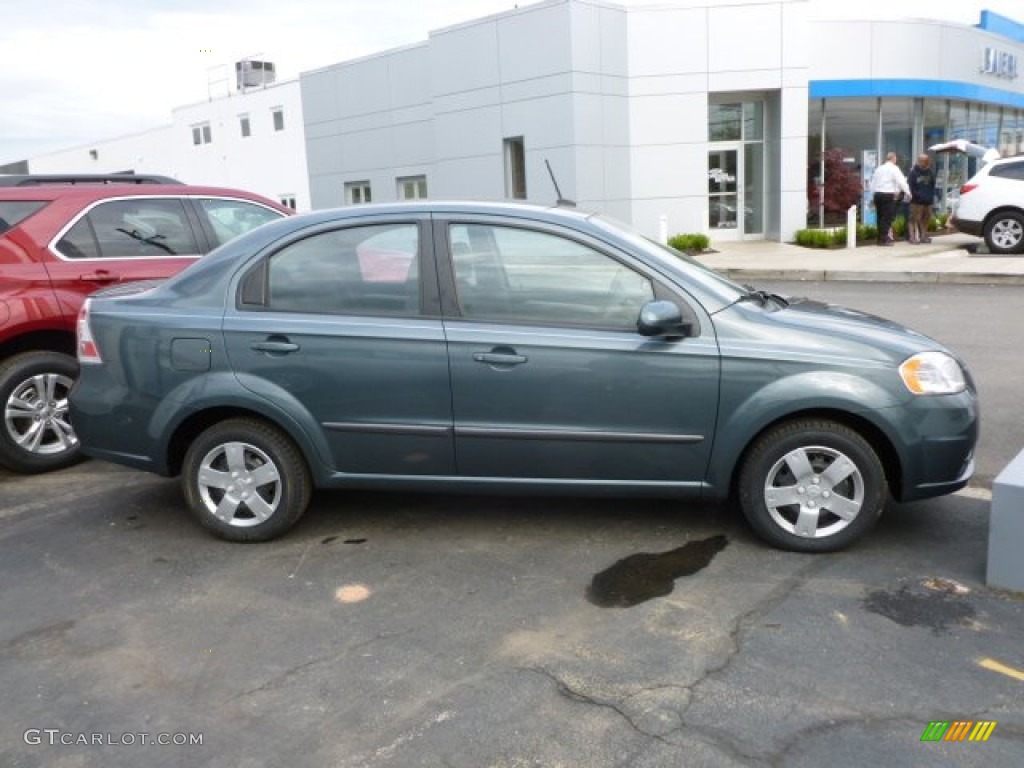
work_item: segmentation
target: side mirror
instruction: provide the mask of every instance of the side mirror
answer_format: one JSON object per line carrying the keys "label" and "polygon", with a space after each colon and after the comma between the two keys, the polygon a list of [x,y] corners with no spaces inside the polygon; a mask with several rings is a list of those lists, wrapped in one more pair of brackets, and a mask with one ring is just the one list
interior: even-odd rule
{"label": "side mirror", "polygon": [[638,332],[644,336],[686,337],[692,333],[692,324],[684,321],[679,307],[673,302],[661,300],[646,302],[641,309],[637,325]]}

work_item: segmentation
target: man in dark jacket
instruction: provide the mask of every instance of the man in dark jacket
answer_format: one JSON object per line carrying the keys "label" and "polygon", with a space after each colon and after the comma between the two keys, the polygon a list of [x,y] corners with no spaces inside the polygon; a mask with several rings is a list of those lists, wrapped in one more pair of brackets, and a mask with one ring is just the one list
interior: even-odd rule
{"label": "man in dark jacket", "polygon": [[931,168],[931,160],[927,154],[921,154],[908,176],[908,183],[911,192],[910,213],[908,224],[908,238],[910,243],[928,243],[932,240],[928,235],[928,225],[932,217],[935,198],[936,181],[934,172]]}

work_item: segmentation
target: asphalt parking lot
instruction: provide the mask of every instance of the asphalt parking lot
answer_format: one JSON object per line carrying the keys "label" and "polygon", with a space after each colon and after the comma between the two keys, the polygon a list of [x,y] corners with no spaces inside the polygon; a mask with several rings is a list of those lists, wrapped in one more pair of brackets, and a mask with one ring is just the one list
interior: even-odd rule
{"label": "asphalt parking lot", "polygon": [[[987,480],[1018,433],[1011,369],[997,359],[991,332],[979,327],[966,356],[990,395],[982,481],[961,495],[889,508],[874,533],[850,551],[826,556],[791,555],[764,547],[729,507],[683,506],[674,501],[318,493],[308,514],[288,537],[263,545],[232,545],[209,537],[183,514],[177,482],[94,462],[38,478],[0,474],[0,706],[0,766],[91,766],[451,766],[509,768],[568,766],[1020,766],[1024,760],[1024,598],[984,586],[988,525]],[[1017,304],[1017,293],[987,293],[972,287],[901,289],[905,309],[934,306],[937,325],[980,315],[964,302],[977,302],[996,314]],[[986,742],[922,742],[932,721],[996,722]],[[858,298],[882,303],[878,287]],[[915,325],[929,333],[928,312]]]}

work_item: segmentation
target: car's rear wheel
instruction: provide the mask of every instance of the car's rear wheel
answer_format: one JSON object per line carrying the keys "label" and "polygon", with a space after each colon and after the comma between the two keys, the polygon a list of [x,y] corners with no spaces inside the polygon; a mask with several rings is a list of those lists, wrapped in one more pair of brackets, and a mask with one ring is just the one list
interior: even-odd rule
{"label": "car's rear wheel", "polygon": [[244,418],[224,421],[205,430],[189,447],[182,466],[182,487],[189,509],[202,525],[224,539],[243,542],[270,540],[282,534],[295,524],[306,510],[311,494],[311,482],[308,468],[300,451],[288,437],[278,429],[258,420]]}
{"label": "car's rear wheel", "polygon": [[741,508],[755,531],[768,542],[783,549],[805,552],[827,552],[844,548],[866,534],[878,520],[888,495],[885,473],[876,452],[860,434],[842,424],[827,420],[799,420],[776,426],[760,437],[752,447],[741,469],[738,487]]}
{"label": "car's rear wheel", "polygon": [[0,366],[0,403],[3,407],[3,418],[0,424],[0,463],[13,471],[25,474],[39,473],[67,467],[80,459],[79,442],[70,423],[68,412],[68,395],[78,372],[77,361],[70,356],[52,351],[32,351],[16,355]]}
{"label": "car's rear wheel", "polygon": [[996,254],[1013,254],[1024,253],[1024,214],[1012,211],[1005,211],[994,214],[985,224],[984,237],[987,246],[990,252]]}

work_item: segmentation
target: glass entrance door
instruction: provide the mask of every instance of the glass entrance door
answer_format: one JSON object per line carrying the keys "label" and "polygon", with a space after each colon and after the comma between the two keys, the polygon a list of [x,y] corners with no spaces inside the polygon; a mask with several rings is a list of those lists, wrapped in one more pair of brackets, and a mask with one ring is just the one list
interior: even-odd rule
{"label": "glass entrance door", "polygon": [[709,211],[708,225],[713,237],[732,233],[739,234],[740,218],[738,214],[741,202],[740,195],[741,185],[739,176],[740,172],[738,161],[740,145],[728,147],[718,147],[708,151],[708,195]]}
{"label": "glass entrance door", "polygon": [[712,238],[726,240],[763,238],[764,229],[764,107],[762,101],[741,101],[728,103],[712,103],[709,108],[708,195],[708,226]]}

